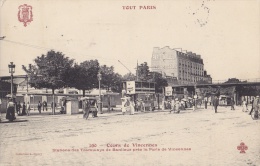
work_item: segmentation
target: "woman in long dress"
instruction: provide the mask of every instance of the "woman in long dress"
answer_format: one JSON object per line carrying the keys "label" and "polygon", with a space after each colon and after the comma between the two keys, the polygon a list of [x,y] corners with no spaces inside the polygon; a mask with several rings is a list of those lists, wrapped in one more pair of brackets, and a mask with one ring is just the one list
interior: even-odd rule
{"label": "woman in long dress", "polygon": [[242,110],[243,112],[247,112],[247,103],[245,99],[243,102],[243,109]]}
{"label": "woman in long dress", "polygon": [[22,109],[22,115],[26,115],[26,107],[25,102],[23,102]]}
{"label": "woman in long dress", "polygon": [[15,103],[14,103],[12,98],[11,98],[8,103],[7,105],[7,109],[6,118],[7,119],[10,121],[14,121],[12,120],[16,119],[15,116]]}
{"label": "woman in long dress", "polygon": [[135,109],[135,104],[133,99],[131,99],[130,104],[130,115],[134,115],[135,110],[134,107]]}
{"label": "woman in long dress", "polygon": [[176,112],[177,113],[181,112],[180,111],[180,104],[178,98],[176,98],[175,106]]}
{"label": "woman in long dress", "polygon": [[170,114],[173,110],[173,114],[175,111],[175,101],[176,100],[172,99],[171,103],[171,107]]}

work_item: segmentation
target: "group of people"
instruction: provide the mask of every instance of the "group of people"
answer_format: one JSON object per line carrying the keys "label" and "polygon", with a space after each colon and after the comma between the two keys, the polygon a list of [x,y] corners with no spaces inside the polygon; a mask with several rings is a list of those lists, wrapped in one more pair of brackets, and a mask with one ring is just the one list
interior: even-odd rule
{"label": "group of people", "polygon": [[176,113],[180,113],[180,107],[182,104],[179,100],[177,97],[176,99],[172,99],[171,104],[170,114],[173,110],[174,114],[176,111]]}
{"label": "group of people", "polygon": [[[126,98],[122,98],[122,114],[124,115],[129,108],[130,111],[130,115],[134,115],[135,111],[135,103],[133,97],[124,97]],[[140,107],[141,109],[141,107],[144,108],[144,106],[141,102],[139,103],[143,105]],[[142,101],[141,99],[140,101]]]}
{"label": "group of people", "polygon": [[97,101],[95,100],[84,100],[86,101],[82,102],[83,118],[87,119],[89,115],[90,112],[92,112],[92,117],[95,118],[99,116],[97,116],[98,110]]}
{"label": "group of people", "polygon": [[42,109],[43,112],[44,110],[47,111],[47,102],[45,101],[42,102],[42,104],[40,100],[37,105],[37,107],[40,114]]}
{"label": "group of people", "polygon": [[[15,113],[16,111],[17,115],[28,115],[29,117],[30,113],[30,103],[25,104],[25,102],[23,102],[22,106],[19,100],[18,104],[13,98],[9,98],[8,105],[7,103],[7,108],[6,119],[10,120],[11,121],[15,120],[16,118]],[[21,111],[22,108],[22,113]]]}

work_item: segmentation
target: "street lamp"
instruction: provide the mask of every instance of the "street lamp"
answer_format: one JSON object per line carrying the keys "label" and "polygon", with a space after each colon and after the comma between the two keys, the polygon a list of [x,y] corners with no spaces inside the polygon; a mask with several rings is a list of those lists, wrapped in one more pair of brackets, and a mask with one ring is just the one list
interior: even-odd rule
{"label": "street lamp", "polygon": [[14,66],[13,62],[10,62],[9,66],[8,64],[9,69],[9,73],[11,73],[11,96],[13,99],[13,73],[15,73],[15,64]]}
{"label": "street lamp", "polygon": [[102,114],[102,107],[101,96],[101,92],[100,83],[102,75],[101,76],[100,70],[98,74],[97,77],[98,75],[99,87],[99,97],[98,108],[100,113]]}

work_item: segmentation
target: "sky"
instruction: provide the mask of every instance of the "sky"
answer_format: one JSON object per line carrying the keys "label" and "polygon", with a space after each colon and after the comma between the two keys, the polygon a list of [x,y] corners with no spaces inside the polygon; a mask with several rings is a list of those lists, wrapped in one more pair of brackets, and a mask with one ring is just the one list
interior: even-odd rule
{"label": "sky", "polygon": [[[67,56],[79,63],[91,59],[98,59],[101,65],[104,64],[115,67],[115,71],[122,75],[128,73],[128,69],[133,73],[134,73],[137,63],[147,62],[150,66],[153,49],[155,47],[161,47],[180,48],[201,55],[204,61],[204,67],[214,80],[225,80],[229,78],[249,79],[260,78],[260,0],[250,0],[246,1],[242,0],[195,0],[191,1],[171,0],[136,0],[132,1],[126,0],[57,0],[53,1],[49,0],[40,0],[34,1],[22,0],[0,0],[0,37],[7,36],[2,40],[0,40],[0,76],[4,76],[9,75],[8,70],[8,64],[13,61],[16,66],[16,70],[15,75],[25,74],[21,66],[24,65],[33,64],[36,57],[46,53],[51,49],[62,52]],[[25,27],[18,19],[18,7],[23,4],[32,5],[33,20]],[[153,6],[157,9],[140,9],[139,6]],[[136,6],[135,9],[124,9],[123,6]],[[127,70],[118,60],[119,60],[128,68]]]}

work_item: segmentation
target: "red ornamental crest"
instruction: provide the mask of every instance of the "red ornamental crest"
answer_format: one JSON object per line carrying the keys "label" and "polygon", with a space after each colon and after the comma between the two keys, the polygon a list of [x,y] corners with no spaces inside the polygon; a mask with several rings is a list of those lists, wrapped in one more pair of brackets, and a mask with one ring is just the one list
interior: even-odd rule
{"label": "red ornamental crest", "polygon": [[25,4],[23,5],[21,5],[17,8],[19,9],[18,14],[18,20],[21,22],[23,22],[25,27],[27,26],[27,24],[31,22],[32,21],[33,21],[32,6]]}

